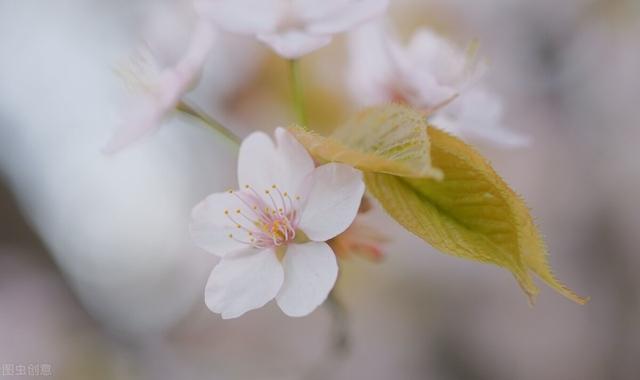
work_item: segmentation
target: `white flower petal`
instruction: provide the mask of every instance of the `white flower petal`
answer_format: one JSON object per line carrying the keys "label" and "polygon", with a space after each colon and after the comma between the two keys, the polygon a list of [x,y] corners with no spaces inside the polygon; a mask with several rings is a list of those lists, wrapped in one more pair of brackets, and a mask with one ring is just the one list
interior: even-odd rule
{"label": "white flower petal", "polygon": [[441,85],[455,86],[464,76],[465,57],[464,53],[447,40],[427,29],[421,27],[413,36],[407,47],[407,52],[414,63],[425,71],[427,71],[433,75]]}
{"label": "white flower petal", "polygon": [[313,35],[298,29],[290,29],[282,32],[274,33],[262,33],[257,35],[257,38],[270,46],[276,53],[285,58],[290,59],[295,59],[307,54],[324,46],[331,42],[331,36],[321,35]]}
{"label": "white flower petal", "polygon": [[511,148],[526,146],[529,142],[529,138],[512,131],[502,126],[503,108],[501,99],[493,93],[481,88],[476,88],[466,93],[459,99],[457,121],[460,125],[460,133],[466,137],[481,139],[502,147]]}
{"label": "white flower petal", "polygon": [[464,137],[460,129],[460,126],[454,118],[449,115],[447,115],[441,112],[429,119],[429,123],[444,131],[461,138]]}
{"label": "white flower petal", "polygon": [[427,108],[438,104],[454,95],[456,90],[453,87],[439,83],[437,78],[430,70],[414,59],[405,47],[400,45],[396,39],[391,38],[387,38],[388,42],[387,45],[392,64],[396,74],[396,90],[414,107]]}
{"label": "white flower petal", "polygon": [[306,29],[309,33],[316,34],[333,34],[343,32],[384,13],[388,6],[389,0],[331,0],[315,1],[308,0],[304,3],[308,3],[307,10],[302,13],[301,17],[308,22]]}
{"label": "white flower petal", "polygon": [[361,173],[348,165],[336,163],[329,163],[316,168],[309,177],[310,192],[306,196],[305,203],[300,222],[299,227],[312,241],[327,241],[345,230],[353,221],[357,213],[365,188]]}
{"label": "white flower petal", "polygon": [[286,174],[287,178],[282,180],[283,182],[280,186],[286,187],[290,191],[294,192],[298,190],[303,182],[311,172],[315,169],[315,165],[313,159],[305,148],[299,143],[295,137],[284,128],[278,127],[275,131],[275,136],[277,145],[278,157],[282,162],[283,170],[281,174]]}
{"label": "white flower petal", "polygon": [[459,93],[455,87],[446,85],[441,85],[434,76],[428,72],[416,70],[411,74],[405,74],[403,80],[405,89],[409,89],[406,93],[409,103],[415,107],[428,109],[439,105],[455,96]]}
{"label": "white flower petal", "polygon": [[530,138],[506,128],[502,124],[503,109],[501,101],[497,96],[481,87],[477,87],[464,94],[458,99],[438,113],[430,120],[433,124],[462,138],[483,140],[501,147],[512,148],[525,146],[530,143]]}
{"label": "white flower petal", "polygon": [[352,0],[326,0],[322,1],[312,0],[293,0],[291,2],[293,13],[298,18],[306,22],[321,19],[335,13],[341,9]]}
{"label": "white flower petal", "polygon": [[258,251],[251,249],[252,251],[222,259],[212,271],[205,289],[205,302],[209,309],[216,313],[220,313],[223,319],[235,318],[249,311],[263,306],[277,295],[282,286],[284,275],[283,269],[275,254],[272,250]]}
{"label": "white flower petal", "polygon": [[266,134],[262,132],[254,132],[243,140],[239,150],[238,161],[238,179],[241,190],[246,185],[254,186],[255,190],[261,193],[266,189],[270,189],[279,171],[279,161],[275,147],[271,138]]}
{"label": "white flower petal", "polygon": [[294,317],[304,316],[310,313],[324,302],[335,283],[338,271],[338,267],[335,255],[329,246],[323,242],[310,242],[303,244],[292,244],[288,246],[283,262],[285,279],[281,289],[276,298],[279,306],[285,314]]}
{"label": "white flower petal", "polygon": [[281,5],[279,0],[197,0],[194,4],[196,11],[203,17],[212,21],[223,30],[234,33],[243,34],[253,34],[267,32],[275,29],[280,20],[282,12]]}
{"label": "white flower petal", "polygon": [[283,192],[288,192],[293,195],[299,189],[301,184],[314,169],[313,159],[302,145],[288,132],[283,128],[277,128],[275,133],[277,144],[276,147],[270,137],[261,132],[255,132],[245,139],[240,147],[238,169],[239,184],[242,190],[246,184],[252,186],[264,200],[268,204],[272,203],[270,199],[263,191],[272,189],[274,184]]}
{"label": "white flower petal", "polygon": [[[216,193],[209,196],[203,201],[194,207],[192,211],[192,221],[190,225],[190,230],[191,236],[195,244],[209,252],[222,257],[230,253],[240,251],[250,247],[247,243],[241,242],[250,240],[246,231],[237,228],[237,225],[229,218],[233,218],[249,227],[245,219],[242,218],[242,214],[247,215],[252,215],[252,211],[235,195],[226,192],[224,193]],[[241,214],[236,213],[239,209]],[[229,214],[224,213],[229,210]]]}
{"label": "white flower petal", "polygon": [[393,95],[389,88],[394,84],[395,76],[387,44],[386,27],[382,22],[377,21],[368,23],[349,34],[348,44],[349,48],[349,70],[348,81],[350,89],[358,102],[363,105],[377,105],[392,101]]}

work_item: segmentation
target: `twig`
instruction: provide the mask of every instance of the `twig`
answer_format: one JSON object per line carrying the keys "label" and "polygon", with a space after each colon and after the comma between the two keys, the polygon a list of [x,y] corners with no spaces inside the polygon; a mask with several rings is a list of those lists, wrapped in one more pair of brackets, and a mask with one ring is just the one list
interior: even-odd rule
{"label": "twig", "polygon": [[188,104],[184,101],[180,101],[176,107],[177,110],[198,119],[208,126],[221,134],[236,145],[240,145],[242,139],[236,135],[217,121],[196,107]]}

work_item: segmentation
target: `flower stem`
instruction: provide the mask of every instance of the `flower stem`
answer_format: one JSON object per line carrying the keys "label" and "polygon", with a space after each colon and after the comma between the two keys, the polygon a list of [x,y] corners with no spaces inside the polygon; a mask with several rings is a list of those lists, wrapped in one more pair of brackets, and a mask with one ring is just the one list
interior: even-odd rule
{"label": "flower stem", "polygon": [[304,96],[300,71],[300,64],[298,59],[291,59],[289,62],[289,66],[290,80],[293,99],[293,106],[296,113],[297,122],[303,127],[307,127],[308,123],[304,100]]}
{"label": "flower stem", "polygon": [[338,364],[346,358],[350,349],[348,315],[341,301],[338,299],[334,289],[330,293],[324,304],[331,318],[331,322],[329,344],[326,354],[321,357],[319,362],[316,363],[301,377],[305,380],[322,380],[334,377]]}
{"label": "flower stem", "polygon": [[176,108],[177,110],[195,118],[201,121],[208,126],[221,134],[236,146],[240,145],[242,139],[225,127],[220,123],[208,115],[203,111],[194,106],[190,105],[186,101],[182,100],[177,104]]}
{"label": "flower stem", "polygon": [[329,295],[325,303],[332,317],[332,329],[331,348],[334,355],[341,357],[349,352],[349,340],[347,312],[342,303],[338,298],[334,290],[332,290]]}

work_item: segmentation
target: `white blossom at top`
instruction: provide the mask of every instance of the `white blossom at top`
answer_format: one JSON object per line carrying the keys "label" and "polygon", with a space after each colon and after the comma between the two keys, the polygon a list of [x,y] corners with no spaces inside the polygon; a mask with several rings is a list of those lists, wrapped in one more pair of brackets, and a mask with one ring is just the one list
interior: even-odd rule
{"label": "white blossom at top", "polygon": [[345,164],[331,163],[316,167],[312,158],[301,144],[285,129],[279,128],[275,131],[276,144],[263,132],[255,132],[245,139],[240,147],[238,167],[239,190],[212,194],[194,208],[192,214],[191,235],[197,245],[222,258],[211,274],[206,287],[205,302],[210,309],[226,318],[235,318],[250,310],[261,307],[274,298],[284,313],[290,316],[303,316],[309,314],[326,299],[336,280],[338,268],[335,254],[326,242],[346,230],[355,219],[365,188],[360,172]]}
{"label": "white blossom at top", "polygon": [[349,35],[349,59],[348,82],[353,96],[361,105],[372,105],[393,102],[405,103],[428,113],[433,124],[463,138],[479,138],[502,146],[511,147],[527,145],[528,138],[511,131],[502,125],[503,110],[500,98],[484,87],[480,80],[485,71],[485,65],[477,62],[468,54],[457,48],[448,41],[425,28],[417,30],[407,45],[402,45],[385,24],[377,20],[362,26]]}
{"label": "white blossom at top", "polygon": [[268,45],[281,56],[291,59],[298,58],[328,44],[334,34],[346,31],[383,13],[388,5],[389,0],[226,0],[196,0],[195,7],[202,16],[211,20],[222,29],[230,32],[247,35],[253,35]]}

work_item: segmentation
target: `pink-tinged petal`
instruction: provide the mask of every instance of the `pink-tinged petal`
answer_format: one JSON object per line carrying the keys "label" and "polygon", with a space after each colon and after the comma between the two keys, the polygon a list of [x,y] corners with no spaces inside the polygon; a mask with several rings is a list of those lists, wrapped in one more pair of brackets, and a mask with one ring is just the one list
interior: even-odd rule
{"label": "pink-tinged petal", "polygon": [[129,114],[124,116],[125,121],[117,126],[116,130],[103,149],[104,154],[113,154],[156,130],[160,127],[162,119],[167,110],[159,104],[154,98],[144,97],[135,102],[136,107],[129,112]]}
{"label": "pink-tinged petal", "polygon": [[278,175],[279,167],[279,161],[274,143],[268,135],[262,132],[254,132],[244,139],[239,149],[238,162],[238,179],[241,190],[248,184],[261,194],[265,189],[270,189],[274,182],[274,178]]}
{"label": "pink-tinged petal", "polygon": [[331,37],[326,35],[313,35],[298,29],[289,29],[281,32],[269,33],[262,33],[257,35],[257,38],[267,44],[279,55],[288,59],[296,59],[313,51],[325,46],[331,42]]}
{"label": "pink-tinged petal", "polygon": [[218,35],[210,23],[205,20],[198,19],[187,48],[184,54],[175,66],[175,70],[180,78],[185,91],[198,75],[200,75],[201,71],[214,43],[217,41]]}
{"label": "pink-tinged petal", "polygon": [[412,73],[414,74],[405,75],[403,79],[405,88],[408,89],[406,93],[406,97],[409,103],[416,108],[427,109],[437,108],[437,107],[458,95],[458,91],[455,87],[446,85],[441,85],[431,73],[417,70]]}
{"label": "pink-tinged petal", "polygon": [[[358,216],[347,230],[330,240],[328,243],[338,258],[345,259],[353,255],[359,255],[371,261],[379,262],[384,258],[383,245],[389,241],[388,237],[381,231],[363,222],[361,216]],[[362,215],[362,206],[359,214]]]}
{"label": "pink-tinged petal", "polygon": [[334,237],[348,228],[356,216],[365,188],[361,173],[348,165],[336,163],[329,163],[316,168],[308,178],[310,192],[306,196],[304,207],[298,227],[313,241],[325,241]]}
{"label": "pink-tinged petal", "polygon": [[389,2],[388,0],[363,0],[337,1],[314,1],[314,6],[309,7],[307,11],[303,13],[302,18],[308,22],[306,30],[313,34],[331,34],[343,32],[383,14],[387,9]]}
{"label": "pink-tinged petal", "polygon": [[263,306],[277,295],[283,284],[284,274],[283,268],[276,256],[274,251],[270,250],[257,251],[253,250],[222,259],[212,271],[205,289],[205,302],[208,308],[216,313],[220,313],[223,319],[236,318],[249,311]]}
{"label": "pink-tinged petal", "polygon": [[427,29],[420,29],[414,35],[404,52],[410,65],[404,70],[405,82],[415,84],[417,97],[411,99],[414,106],[425,108],[432,108],[447,101],[453,97],[463,94],[478,83],[485,71],[485,65],[480,63],[471,55],[467,55],[460,49],[447,40]]}
{"label": "pink-tinged petal", "polygon": [[268,32],[274,30],[280,21],[282,13],[282,3],[278,0],[196,0],[194,6],[199,15],[210,20],[222,29],[229,32],[241,34],[252,34]]}
{"label": "pink-tinged petal", "polygon": [[283,262],[285,280],[276,298],[278,305],[285,314],[292,317],[306,316],[324,302],[335,283],[338,272],[338,267],[335,255],[329,246],[323,242],[310,242],[303,244],[292,244],[288,246]]}
{"label": "pink-tinged petal", "polygon": [[287,174],[288,178],[283,179],[283,183],[278,185],[288,190],[294,192],[300,188],[303,182],[311,172],[315,169],[315,165],[313,159],[305,148],[298,141],[295,137],[284,128],[278,127],[275,131],[275,136],[277,145],[278,157],[282,160],[283,168],[283,174]]}
{"label": "pink-tinged petal", "polygon": [[396,79],[396,90],[403,100],[415,107],[422,108],[428,108],[437,105],[455,95],[455,89],[449,86],[443,86],[437,79],[432,72],[424,67],[411,56],[405,47],[402,46],[394,39],[387,37],[387,45]]}
{"label": "pink-tinged petal", "polygon": [[118,127],[116,131],[103,150],[106,154],[112,154],[124,148],[158,129],[167,113],[174,109],[175,106],[185,91],[187,86],[183,80],[184,76],[173,68],[169,68],[162,71],[158,76],[156,80],[149,92],[141,94],[136,98],[131,101],[132,103],[124,116],[124,120]]}
{"label": "pink-tinged petal", "polygon": [[194,29],[191,39],[183,57],[172,67],[165,69],[159,74],[148,93],[141,94],[140,98],[136,101],[124,118],[125,120],[117,129],[104,149],[105,153],[110,154],[122,149],[159,128],[163,118],[167,113],[174,109],[180,99],[188,90],[198,76],[217,35],[208,23],[199,20]]}
{"label": "pink-tinged petal", "polygon": [[[250,237],[246,231],[252,227],[246,220],[243,215],[251,216],[253,212],[249,206],[241,201],[237,195],[226,192],[212,194],[193,208],[192,213],[192,221],[190,225],[190,232],[194,243],[203,249],[220,257],[249,248]],[[239,223],[243,228],[238,228]]]}

